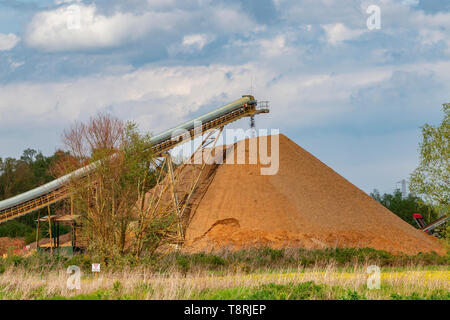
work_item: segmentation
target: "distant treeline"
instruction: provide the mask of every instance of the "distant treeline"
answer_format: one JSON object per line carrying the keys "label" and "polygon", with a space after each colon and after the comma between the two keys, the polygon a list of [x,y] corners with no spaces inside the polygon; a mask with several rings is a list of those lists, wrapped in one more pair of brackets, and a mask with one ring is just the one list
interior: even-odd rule
{"label": "distant treeline", "polygon": [[[59,151],[48,157],[33,149],[26,149],[18,160],[10,157],[3,159],[0,156],[0,201],[14,196],[44,184],[54,179],[50,173],[50,169],[53,164],[63,152]],[[0,224],[0,237],[25,237],[27,243],[33,242],[36,236],[35,232],[35,222],[38,212],[24,216],[6,223]],[[48,214],[47,209],[41,209],[41,216]]]}
{"label": "distant treeline", "polygon": [[376,200],[392,212],[394,213],[402,219],[415,227],[418,227],[414,220],[412,216],[413,213],[419,213],[423,216],[427,223],[429,223],[438,218],[439,214],[433,207],[424,203],[421,198],[414,195],[410,193],[407,197],[403,197],[401,191],[397,189],[393,194],[389,194],[385,193],[382,196],[376,188],[370,195]]}

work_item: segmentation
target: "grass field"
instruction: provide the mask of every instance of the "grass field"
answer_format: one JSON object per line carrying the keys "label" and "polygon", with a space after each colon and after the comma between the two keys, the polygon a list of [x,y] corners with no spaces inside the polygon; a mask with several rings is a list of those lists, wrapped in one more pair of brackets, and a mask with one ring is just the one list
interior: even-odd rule
{"label": "grass field", "polygon": [[40,275],[17,269],[5,272],[0,276],[0,299],[7,299],[342,299],[445,299],[450,300],[450,273],[447,269],[435,270],[404,270],[381,272],[381,288],[369,290],[366,283],[368,275],[363,268],[358,268],[351,272],[339,270],[332,267],[325,270],[310,269],[287,273],[271,273],[216,275],[186,275],[181,274],[163,275],[155,275],[142,273],[137,270],[133,272],[109,273],[102,274],[98,279],[94,279],[91,274],[83,276],[81,282],[81,290],[70,290],[66,287],[68,276],[65,270],[53,271],[46,275]]}
{"label": "grass field", "polygon": [[[86,256],[77,256],[71,259],[59,257],[35,256],[27,258],[11,257],[0,262],[0,299],[214,299],[326,299],[349,300],[372,299],[417,299],[450,300],[450,275],[448,257],[422,255],[418,257],[400,257],[377,251],[362,249],[342,249],[312,252],[300,251],[292,252],[268,249],[219,255],[176,255],[154,258],[147,261],[108,264],[96,279],[90,271],[91,259]],[[79,265],[82,271],[79,291],[67,289],[67,281],[70,275],[66,272],[69,265]],[[368,276],[367,269],[368,265],[377,265],[381,268],[379,288],[370,289],[367,284]]]}

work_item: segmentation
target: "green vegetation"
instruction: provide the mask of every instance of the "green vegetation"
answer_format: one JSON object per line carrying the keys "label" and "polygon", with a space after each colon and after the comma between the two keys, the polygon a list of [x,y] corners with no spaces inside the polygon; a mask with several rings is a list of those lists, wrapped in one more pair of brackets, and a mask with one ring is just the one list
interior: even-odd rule
{"label": "green vegetation", "polygon": [[[282,284],[270,282],[257,285],[228,288],[209,288],[187,292],[178,292],[181,299],[202,300],[366,300],[373,299],[398,300],[450,300],[450,293],[445,290],[432,288],[427,290],[419,289],[409,291],[389,285],[384,286],[379,290],[372,291],[364,286],[354,289],[341,285],[320,284],[313,281],[308,281],[297,283],[286,283]],[[29,299],[66,300],[131,300],[144,299],[155,294],[158,289],[148,283],[143,283],[126,289],[120,281],[114,281],[109,287],[98,289],[88,293],[78,294],[67,296],[47,292],[45,286],[39,286],[29,292]],[[20,299],[23,293],[19,291],[8,291],[6,286],[0,286],[0,299]]]}
{"label": "green vegetation", "polygon": [[[425,277],[431,277],[436,274],[448,277],[449,256],[442,257],[435,254],[419,254],[415,256],[393,255],[389,253],[368,248],[360,249],[338,249],[316,250],[293,249],[281,250],[263,248],[233,252],[224,252],[216,254],[186,254],[174,253],[166,255],[155,254],[137,259],[133,256],[125,256],[102,265],[101,279],[95,280],[91,271],[91,264],[100,260],[85,254],[76,255],[70,258],[45,254],[36,254],[26,257],[12,255],[5,258],[0,258],[0,299],[73,299],[77,300],[124,299],[271,299],[279,300],[324,299],[351,300],[374,299],[450,299],[447,281],[441,277],[423,281]],[[366,285],[366,267],[373,264],[380,266],[384,275],[381,288],[377,290],[369,290]],[[67,267],[74,265],[80,267],[82,274],[82,291],[71,291],[66,289]]]}
{"label": "green vegetation", "polygon": [[[30,190],[54,179],[50,171],[51,166],[62,156],[64,152],[58,151],[53,155],[48,157],[37,151],[32,149],[26,149],[19,159],[12,158],[0,159],[0,201]],[[10,238],[24,237],[26,244],[34,242],[36,237],[35,224],[38,215],[38,211],[0,225],[0,237],[12,237]],[[52,214],[56,211],[61,209],[61,206],[55,206],[51,209]],[[62,227],[60,231],[63,234],[69,232],[68,228]],[[41,216],[47,215],[47,209],[41,209]]]}
{"label": "green vegetation", "polygon": [[8,198],[23,192],[50,181],[52,177],[48,170],[53,162],[58,158],[61,152],[56,152],[53,156],[47,157],[40,152],[38,152],[32,149],[26,149],[23,153],[20,159],[9,158],[3,159],[0,158],[0,200]]}
{"label": "green vegetation", "polygon": [[[448,214],[450,209],[450,165],[449,161],[450,157],[450,102],[443,105],[444,118],[439,126],[432,126],[426,123],[422,128],[422,140],[420,144],[420,162],[418,166],[411,175],[410,187],[411,191],[423,197],[428,204],[432,205],[443,214]],[[444,240],[450,245],[450,223],[443,227]]]}
{"label": "green vegetation", "polygon": [[287,284],[280,284],[270,283],[255,287],[244,287],[225,289],[208,289],[194,294],[192,298],[200,300],[297,300],[320,299],[325,299],[324,293],[328,288],[324,285],[318,285],[311,281],[295,284],[291,283]]}
{"label": "green vegetation", "polygon": [[[450,256],[441,256],[433,253],[419,254],[414,256],[400,255],[393,255],[387,252],[370,248],[355,249],[351,248],[342,248],[318,250],[293,249],[277,250],[268,248],[226,252],[214,254],[199,253],[193,254],[172,253],[167,255],[156,254],[138,259],[131,255],[103,263],[102,270],[117,271],[145,268],[152,272],[163,274],[174,270],[184,275],[196,273],[211,273],[215,274],[273,272],[296,270],[300,268],[324,268],[330,265],[343,269],[351,268],[357,265],[367,265],[374,264],[386,268],[393,268],[413,266],[429,267],[450,265]],[[20,267],[27,271],[40,272],[47,270],[56,270],[73,265],[79,266],[84,272],[90,272],[91,264],[95,262],[100,262],[100,257],[93,257],[87,254],[77,254],[70,258],[62,256],[36,253],[30,256],[26,257],[12,255],[0,260],[0,267]]]}
{"label": "green vegetation", "polygon": [[325,267],[331,263],[337,267],[344,268],[348,268],[356,265],[375,264],[384,267],[397,267],[415,265],[427,266],[450,265],[450,256],[440,256],[434,253],[420,254],[414,256],[400,255],[393,255],[387,252],[370,248],[355,249],[353,248],[342,248],[318,250],[293,249],[279,250],[268,248],[262,249],[253,249],[234,252],[224,252],[217,254],[172,254],[156,260],[159,261],[153,266],[158,270],[162,271],[166,270],[174,265],[174,260],[179,271],[185,273],[189,271],[194,272],[205,270],[216,272],[241,272],[248,273],[272,270],[286,270],[295,269],[299,267],[307,268],[312,267]]}
{"label": "green vegetation", "polygon": [[[443,104],[444,118],[439,126],[432,126],[426,123],[422,128],[422,139],[419,150],[420,164],[411,175],[410,184],[411,193],[403,200],[400,190],[396,190],[393,194],[381,194],[375,189],[371,196],[401,218],[415,227],[417,226],[412,217],[413,212],[422,214],[426,222],[430,223],[439,217],[443,214],[448,214],[449,209],[450,183],[450,104]],[[448,242],[450,238],[450,227],[448,224],[441,227],[436,231]]]}
{"label": "green vegetation", "polygon": [[450,152],[450,103],[443,105],[444,118],[439,126],[433,126],[426,123],[422,128],[422,140],[420,144],[420,164],[412,174],[411,177],[410,187],[411,191],[423,197],[428,203],[442,208],[444,212],[448,212],[450,208]]}
{"label": "green vegetation", "polygon": [[101,260],[110,263],[116,263],[128,255],[133,255],[136,259],[145,254],[150,254],[161,246],[174,241],[178,234],[178,219],[176,210],[153,210],[156,200],[152,197],[148,200],[146,195],[155,184],[158,177],[154,168],[151,140],[150,135],[141,132],[135,123],[130,122],[124,123],[111,115],[99,113],[84,124],[76,122],[63,134],[63,142],[68,154],[54,165],[61,176],[90,163],[96,169],[86,172],[82,179],[75,179],[68,183],[74,210],[79,216],[80,232],[86,240],[87,251],[98,255]]}
{"label": "green vegetation", "polygon": [[[0,159],[0,200],[6,199],[34,188],[90,163],[96,163],[96,169],[81,181],[71,181],[68,187],[72,189],[73,208],[80,217],[80,222],[83,226],[81,232],[89,239],[87,251],[100,254],[103,260],[119,260],[126,254],[132,253],[137,257],[144,251],[154,251],[166,241],[166,235],[172,231],[177,222],[172,213],[149,220],[150,208],[144,203],[145,195],[155,182],[154,172],[151,168],[152,160],[152,152],[149,134],[142,134],[134,123],[123,123],[118,119],[106,114],[98,114],[86,123],[76,123],[63,134],[63,141],[67,152],[59,151],[50,157],[45,157],[41,153],[31,149],[26,149],[20,159]],[[24,238],[26,245],[36,240],[35,223],[37,216],[49,215],[46,207],[39,212],[32,213],[0,225],[0,237]],[[68,201],[62,201],[51,206],[51,214],[66,214],[70,211]],[[47,237],[48,223],[42,222],[40,238]],[[70,232],[69,226],[60,226],[60,235]],[[133,234],[133,241],[126,246],[126,238]]]}
{"label": "green vegetation", "polygon": [[[340,286],[332,286],[324,284],[317,284],[311,281],[296,284],[292,283],[284,284],[280,284],[270,283],[255,287],[246,287],[226,289],[210,289],[202,291],[192,296],[192,299],[207,300],[224,300],[228,299],[235,300],[322,300],[326,299],[341,300],[368,300],[369,290],[364,286],[356,290],[347,288]],[[450,300],[450,293],[443,290],[436,290],[423,294],[412,292],[410,295],[395,293],[395,288],[391,286],[387,286],[381,289],[381,296],[383,299],[402,300]]]}
{"label": "green vegetation", "polygon": [[441,290],[435,290],[425,295],[422,295],[416,292],[414,292],[408,295],[403,295],[395,293],[391,293],[390,297],[393,300],[450,300],[450,293],[449,291]]}
{"label": "green vegetation", "polygon": [[17,220],[12,220],[7,223],[3,224],[0,225],[0,236],[3,237],[9,237],[14,238],[19,237],[23,237],[27,236],[33,232],[33,227],[28,224],[21,222]]}
{"label": "green vegetation", "polygon": [[396,190],[393,194],[386,194],[381,195],[378,190],[375,189],[370,195],[376,200],[399,217],[413,226],[417,228],[417,225],[412,216],[413,213],[421,213],[424,218],[427,222],[431,222],[439,217],[437,210],[432,206],[423,202],[422,199],[410,193],[407,198],[403,198],[400,190]]}

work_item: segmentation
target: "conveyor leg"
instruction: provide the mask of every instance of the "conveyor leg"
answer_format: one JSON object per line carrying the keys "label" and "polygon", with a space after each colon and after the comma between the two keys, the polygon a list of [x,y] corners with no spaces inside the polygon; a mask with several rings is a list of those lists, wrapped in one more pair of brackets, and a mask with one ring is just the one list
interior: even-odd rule
{"label": "conveyor leg", "polygon": [[174,175],[173,164],[170,154],[167,154],[167,158],[168,168],[171,184],[172,197],[177,216],[178,222],[179,241],[177,244],[177,249],[180,249],[180,242],[184,239],[182,226],[181,219],[179,204],[178,197],[176,192]]}
{"label": "conveyor leg", "polygon": [[[209,161],[211,154],[210,152],[207,156],[207,159],[204,160],[200,171],[196,178],[194,183],[185,202],[185,203],[181,212],[181,217],[183,217],[185,211],[189,204],[191,197],[193,194],[197,186],[200,179],[202,173],[206,165]],[[222,132],[224,127],[222,127],[217,130],[218,132],[217,136],[214,138],[213,143],[211,150],[215,150],[214,149],[219,138]],[[202,144],[203,148],[210,143],[206,144],[206,139],[205,139]],[[210,136],[210,134],[207,138],[207,140]]]}

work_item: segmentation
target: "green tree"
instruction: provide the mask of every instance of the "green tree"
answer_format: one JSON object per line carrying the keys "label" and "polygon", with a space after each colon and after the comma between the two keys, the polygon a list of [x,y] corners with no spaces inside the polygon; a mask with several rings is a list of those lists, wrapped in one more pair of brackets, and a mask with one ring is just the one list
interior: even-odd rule
{"label": "green tree", "polygon": [[[39,151],[32,149],[26,149],[19,159],[12,158],[0,159],[0,200],[6,199],[27,191],[46,183],[54,179],[49,169],[54,161],[60,157],[61,152],[57,151],[54,155],[46,157]],[[17,237],[23,237],[28,236],[34,230],[37,211],[19,218],[0,225],[0,236]],[[47,209],[42,209],[41,215],[47,214]],[[52,211],[58,208],[59,204],[52,207]],[[63,227],[62,234],[66,231]]]}
{"label": "green tree", "polygon": [[71,181],[70,185],[75,211],[80,217],[81,229],[89,251],[107,260],[111,260],[120,255],[131,253],[139,256],[144,249],[154,249],[149,240],[153,243],[158,243],[153,239],[155,224],[150,209],[145,203],[146,194],[155,183],[154,172],[152,165],[152,152],[150,135],[141,133],[135,124],[131,123],[124,124],[118,119],[109,115],[99,114],[85,123],[76,123],[64,133],[63,140],[69,156],[57,163],[55,167],[62,168],[61,175],[90,163],[95,169],[91,171],[82,179]]}
{"label": "green tree", "polygon": [[416,194],[423,197],[427,203],[441,207],[447,212],[449,208],[450,182],[450,168],[449,164],[450,154],[450,148],[449,144],[450,138],[450,104],[443,104],[444,118],[439,126],[433,126],[426,123],[422,128],[422,140],[420,144],[420,162],[418,166],[411,175],[410,184],[410,190]]}
{"label": "green tree", "polygon": [[386,194],[381,195],[378,190],[375,189],[370,195],[388,209],[395,214],[405,221],[416,227],[417,225],[412,217],[412,213],[421,213],[425,219],[428,223],[434,220],[438,217],[438,213],[434,210],[432,206],[426,204],[418,197],[412,194],[410,194],[405,198],[402,197],[401,191],[397,189],[393,194]]}

